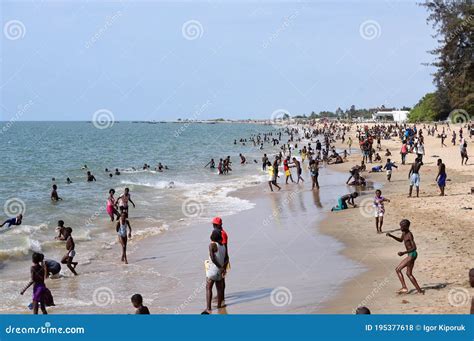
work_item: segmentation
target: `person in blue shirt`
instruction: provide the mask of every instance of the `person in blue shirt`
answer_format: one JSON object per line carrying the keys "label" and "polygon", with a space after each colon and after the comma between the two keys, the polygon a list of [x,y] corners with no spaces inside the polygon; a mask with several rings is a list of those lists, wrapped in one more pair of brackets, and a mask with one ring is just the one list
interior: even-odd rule
{"label": "person in blue shirt", "polygon": [[386,170],[387,178],[387,179],[390,183],[392,171],[393,167],[398,168],[395,164],[396,163],[391,162],[390,158],[389,160],[388,158],[387,161],[384,167],[382,168]]}
{"label": "person in blue shirt", "polygon": [[8,219],[1,224],[0,227],[2,227],[7,224],[9,225],[6,227],[11,227],[13,225],[21,225],[22,221],[22,214],[20,214],[15,217]]}

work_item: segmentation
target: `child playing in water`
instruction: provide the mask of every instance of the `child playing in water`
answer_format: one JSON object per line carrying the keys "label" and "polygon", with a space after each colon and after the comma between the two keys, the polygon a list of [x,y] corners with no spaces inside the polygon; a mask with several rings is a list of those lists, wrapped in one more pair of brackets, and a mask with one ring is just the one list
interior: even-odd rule
{"label": "child playing in water", "polygon": [[1,224],[0,227],[2,227],[6,224],[8,224],[7,228],[13,225],[17,226],[22,224],[22,214],[20,214],[15,217],[8,219]]}
{"label": "child playing in water", "polygon": [[126,248],[128,239],[127,238],[127,226],[129,230],[128,237],[129,238],[131,238],[131,234],[132,230],[128,219],[127,218],[127,213],[123,212],[122,213],[118,222],[117,221],[116,227],[116,231],[118,235],[118,240],[122,247],[122,254],[121,261],[125,263],[126,264],[128,264],[128,262],[126,254]]}
{"label": "child playing in water", "polygon": [[135,308],[136,308],[135,314],[150,314],[149,309],[145,306],[143,306],[143,299],[141,295],[139,294],[135,294],[131,297],[131,301],[134,307]]}
{"label": "child playing in water", "polygon": [[278,170],[278,163],[275,161],[273,165],[269,162],[268,161],[267,167],[268,169],[269,179],[268,183],[271,190],[273,193],[273,189],[272,185],[276,186],[279,189],[277,190],[281,190],[281,187],[277,184]]}
{"label": "child playing in water", "polygon": [[343,210],[348,208],[348,204],[352,205],[355,209],[356,205],[354,199],[358,197],[359,193],[358,192],[354,192],[354,193],[347,194],[343,196],[338,199],[338,204],[330,210],[332,211],[336,211]]}
{"label": "child playing in water", "polygon": [[374,200],[375,214],[376,229],[377,233],[382,233],[383,219],[385,211],[384,206],[384,202],[390,202],[390,200],[386,198],[383,197],[382,194],[381,190],[376,190],[375,195],[376,193]]}
{"label": "child playing in water", "polygon": [[30,286],[33,285],[33,296],[32,301],[33,313],[38,315],[38,310],[40,307],[43,314],[47,314],[46,305],[48,303],[48,305],[54,305],[52,296],[50,292],[46,287],[44,281],[46,277],[45,270],[42,263],[44,258],[42,254],[34,252],[32,256],[31,276],[31,281],[27,285],[20,293],[22,296]]}
{"label": "child playing in water", "polygon": [[58,223],[56,230],[58,233],[58,234],[55,238],[55,239],[60,240],[67,240],[68,237],[67,230],[69,228],[64,226],[64,222],[63,220],[59,220]]}
{"label": "child playing in water", "polygon": [[293,184],[294,182],[289,166],[290,157],[288,156],[283,162],[283,167],[285,174],[286,178],[285,183],[288,184],[288,180],[290,179]]}
{"label": "child playing in water", "polygon": [[309,168],[311,176],[312,182],[312,189],[316,188],[319,189],[319,184],[318,180],[319,172],[319,165],[318,161],[314,160],[311,160],[310,163]]}
{"label": "child playing in water", "polygon": [[52,189],[51,196],[51,200],[54,201],[58,201],[63,199],[59,197],[57,191],[57,185],[55,184],[53,184]]}
{"label": "child playing in water", "polygon": [[110,217],[112,222],[114,221],[115,216],[117,216],[117,220],[119,219],[120,215],[116,207],[118,206],[114,197],[115,191],[114,189],[110,189],[109,192],[109,198],[107,199],[106,210]]}
{"label": "child playing in water", "polygon": [[396,272],[400,280],[402,287],[397,293],[402,294],[409,292],[405,282],[403,275],[401,271],[407,266],[407,275],[410,280],[415,287],[418,293],[424,294],[424,290],[421,289],[412,273],[418,254],[417,253],[417,248],[414,239],[413,234],[409,230],[410,224],[410,220],[404,219],[400,222],[400,226],[402,233],[401,237],[397,237],[389,233],[385,234],[399,242],[404,242],[405,248],[406,246],[406,251],[397,252],[399,256],[407,255],[407,257],[403,259],[396,269]]}
{"label": "child playing in water", "polygon": [[120,211],[121,213],[125,212],[128,216],[128,202],[132,203],[132,204],[134,208],[136,207],[134,203],[131,199],[131,196],[129,192],[129,188],[125,188],[124,193],[120,196],[118,197],[117,202],[121,203],[119,205]]}
{"label": "child playing in water", "polygon": [[73,258],[74,258],[76,254],[75,249],[75,244],[72,235],[72,228],[68,226],[65,230],[65,231],[68,236],[66,240],[66,246],[67,252],[63,257],[61,261],[62,264],[66,264],[72,273],[76,276],[78,275],[75,269],[78,264],[77,262],[73,262]]}

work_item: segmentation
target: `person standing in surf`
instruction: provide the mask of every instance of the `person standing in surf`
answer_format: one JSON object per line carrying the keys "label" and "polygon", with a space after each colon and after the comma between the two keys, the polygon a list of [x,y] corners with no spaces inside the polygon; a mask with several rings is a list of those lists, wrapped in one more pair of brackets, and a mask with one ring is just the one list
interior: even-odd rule
{"label": "person standing in surf", "polygon": [[[122,254],[121,261],[125,263],[125,264],[129,264],[128,263],[126,252],[127,242],[129,237],[131,239],[131,235],[132,229],[128,219],[127,220],[127,215],[124,211],[122,213],[119,220],[116,225],[116,231],[118,235],[118,240],[122,247]],[[129,229],[128,236],[128,239],[127,237],[127,228]]]}
{"label": "person standing in surf", "polygon": [[[46,273],[43,264],[44,255],[36,252],[32,254],[32,261],[33,265],[31,267],[31,281],[23,289],[20,293],[22,296],[30,286],[33,285],[33,290],[32,305],[34,314],[38,314],[39,307],[43,314],[48,314],[46,309],[46,305],[47,301],[53,301],[50,291],[46,287],[45,283]],[[54,303],[50,304],[54,306]]]}
{"label": "person standing in surf", "polygon": [[109,196],[107,200],[106,209],[107,212],[110,217],[112,222],[114,221],[116,215],[118,221],[120,215],[117,209],[117,203],[114,197],[115,191],[114,189],[110,189],[109,192]]}
{"label": "person standing in surf", "polygon": [[75,269],[78,264],[77,262],[73,262],[73,258],[74,258],[76,254],[75,249],[75,244],[74,240],[72,236],[72,228],[70,227],[66,227],[65,231],[67,235],[66,244],[67,253],[64,255],[61,261],[62,264],[66,264],[70,271],[76,276],[78,275]]}
{"label": "person standing in surf", "polygon": [[132,203],[133,207],[135,208],[136,206],[134,202],[132,201],[130,193],[129,188],[125,188],[124,193],[120,196],[117,198],[117,202],[119,202],[119,206],[120,212],[121,214],[125,212],[127,215],[128,217],[128,211],[129,205],[128,207],[128,202]]}

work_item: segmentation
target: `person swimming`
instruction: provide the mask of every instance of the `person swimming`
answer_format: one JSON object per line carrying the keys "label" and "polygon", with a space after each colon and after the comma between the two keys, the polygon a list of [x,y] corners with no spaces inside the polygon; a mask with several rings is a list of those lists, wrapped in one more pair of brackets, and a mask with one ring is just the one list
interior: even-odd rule
{"label": "person swimming", "polygon": [[7,224],[9,225],[6,227],[11,227],[12,225],[16,226],[21,225],[23,216],[22,214],[19,214],[15,217],[11,217],[13,218],[8,219],[1,224],[0,227],[2,227]]}
{"label": "person swimming", "polygon": [[91,175],[93,174],[89,171],[87,171],[87,182],[91,182],[96,181],[96,179],[94,175]]}

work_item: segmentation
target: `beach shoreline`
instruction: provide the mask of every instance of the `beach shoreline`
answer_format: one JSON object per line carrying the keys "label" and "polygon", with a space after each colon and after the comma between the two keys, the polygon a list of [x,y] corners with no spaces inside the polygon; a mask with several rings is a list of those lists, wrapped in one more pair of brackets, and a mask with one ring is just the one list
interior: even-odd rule
{"label": "beach shoreline", "polygon": [[[454,295],[473,294],[466,276],[472,265],[466,260],[473,259],[472,242],[474,235],[471,211],[462,208],[474,206],[473,196],[467,192],[474,184],[473,165],[461,166],[452,148],[437,148],[435,137],[426,137],[427,153],[421,173],[423,179],[419,198],[406,199],[408,188],[407,174],[414,155],[409,155],[407,165],[399,165],[397,152],[400,141],[396,138],[382,141],[382,146],[391,150],[399,168],[394,170],[391,183],[387,182],[384,173],[361,173],[369,182],[356,202],[360,207],[336,212],[329,212],[340,196],[356,189],[345,184],[350,168],[361,161],[358,149],[341,164],[323,166],[320,171],[320,190],[311,190],[307,163],[303,165],[304,185],[284,184],[284,177],[280,178],[281,192],[270,193],[267,183],[263,180],[226,193],[228,200],[236,199],[250,202],[249,208],[223,216],[224,226],[230,237],[230,252],[232,268],[229,274],[227,309],[215,312],[225,314],[311,314],[352,314],[358,306],[368,306],[374,314],[431,313],[469,313],[468,303],[453,301]],[[79,277],[72,280],[70,276],[48,282],[48,286],[58,295],[58,306],[50,310],[55,313],[128,313],[130,292],[141,292],[152,313],[197,314],[205,308],[205,279],[203,262],[208,256],[209,235],[212,229],[211,222],[203,222],[198,215],[190,226],[179,221],[148,237],[138,235],[129,242],[129,265],[119,264],[119,246],[116,241],[102,245],[99,256],[79,265]],[[413,273],[426,291],[426,295],[417,295],[412,291],[407,295],[395,295],[400,285],[394,269],[401,259],[396,253],[404,248],[384,235],[375,233],[374,219],[370,209],[376,187],[392,202],[386,204],[385,230],[396,229],[401,218],[410,219],[420,255]],[[447,165],[448,178],[447,197],[439,197],[434,179],[437,173],[436,160],[440,156]],[[131,219],[134,227],[144,232],[151,222],[148,213]],[[8,311],[26,313],[27,296],[20,305],[12,292],[10,300],[18,310]],[[97,304],[98,296],[105,293],[111,301]],[[18,286],[21,281],[14,279],[5,290]],[[338,141],[335,145],[341,151],[348,147]],[[23,260],[24,269],[15,273],[24,275],[27,263]],[[356,141],[354,125],[349,134]],[[150,193],[160,194],[160,189],[150,189]],[[101,218],[97,223],[102,224],[106,220]],[[257,170],[256,177],[264,175]]]}

